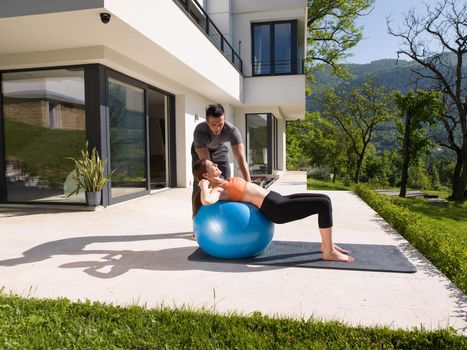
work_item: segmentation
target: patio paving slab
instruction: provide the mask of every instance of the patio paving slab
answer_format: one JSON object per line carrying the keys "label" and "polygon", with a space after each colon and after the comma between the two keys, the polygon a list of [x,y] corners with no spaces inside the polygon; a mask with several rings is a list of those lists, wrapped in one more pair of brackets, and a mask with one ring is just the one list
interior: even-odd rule
{"label": "patio paving slab", "polygon": [[[188,257],[198,248],[192,239],[191,204],[191,190],[176,188],[97,211],[69,211],[32,208],[0,208],[0,287],[22,296],[48,298],[66,297],[72,300],[93,300],[122,305],[161,306],[180,307],[184,306],[244,314],[259,311],[264,314],[297,318],[337,319],[354,325],[385,325],[408,328],[423,326],[429,329],[451,326],[467,336],[467,297],[354,193],[347,191],[315,191],[328,194],[333,201],[334,223],[334,238],[336,243],[396,245],[418,269],[414,274],[320,269],[199,262],[189,261]],[[303,220],[276,226],[274,240],[283,241],[320,241],[316,217],[310,217]],[[270,188],[284,194],[306,191],[305,172],[286,172]]]}

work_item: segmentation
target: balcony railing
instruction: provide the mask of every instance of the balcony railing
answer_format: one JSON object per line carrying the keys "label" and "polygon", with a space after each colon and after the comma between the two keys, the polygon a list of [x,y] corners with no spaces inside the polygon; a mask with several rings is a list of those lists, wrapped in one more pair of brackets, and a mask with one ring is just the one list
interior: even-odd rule
{"label": "balcony railing", "polygon": [[211,41],[214,45],[229,61],[240,73],[243,73],[243,64],[241,58],[233,48],[202,7],[196,0],[173,0],[177,3],[179,3],[189,17],[197,24],[200,29]]}
{"label": "balcony railing", "polygon": [[296,60],[275,60],[273,61],[269,60],[257,61],[253,61],[252,68],[252,72],[253,76],[259,76],[282,75],[297,75],[304,74],[304,59],[298,59]]}

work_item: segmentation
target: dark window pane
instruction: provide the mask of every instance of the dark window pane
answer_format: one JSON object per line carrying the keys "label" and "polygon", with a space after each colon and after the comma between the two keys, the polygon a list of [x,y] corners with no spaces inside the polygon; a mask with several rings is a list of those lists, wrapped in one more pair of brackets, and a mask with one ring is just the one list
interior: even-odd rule
{"label": "dark window pane", "polygon": [[254,70],[253,74],[258,75],[271,73],[270,40],[270,25],[268,24],[266,25],[255,25],[253,31],[254,38],[253,65]]}
{"label": "dark window pane", "polygon": [[85,143],[85,111],[84,88],[84,70],[80,69],[63,69],[4,73],[2,82],[3,100],[4,132],[6,163],[7,201],[72,202],[84,202],[84,194],[67,198],[65,194],[70,192],[76,187],[71,175],[75,164],[66,157],[77,156]]}
{"label": "dark window pane", "polygon": [[108,90],[109,115],[110,135],[110,165],[112,170],[117,169],[112,177],[111,186],[112,199],[134,193],[146,190],[145,124],[144,90],[124,83],[114,79],[109,79]]}
{"label": "dark window pane", "polygon": [[274,26],[275,31],[274,34],[274,47],[275,63],[274,72],[279,74],[290,73],[292,70],[291,62],[292,58],[291,37],[291,23],[279,23]]}
{"label": "dark window pane", "polygon": [[166,131],[167,109],[167,96],[154,90],[148,89],[148,105],[149,127],[150,172],[150,189],[157,189],[167,187],[167,169],[166,164],[167,160]]}

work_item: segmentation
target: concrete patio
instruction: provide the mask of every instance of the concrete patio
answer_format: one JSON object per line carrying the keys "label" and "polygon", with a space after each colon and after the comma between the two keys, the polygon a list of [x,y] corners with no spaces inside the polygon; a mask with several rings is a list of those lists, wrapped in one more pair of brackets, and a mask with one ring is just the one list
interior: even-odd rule
{"label": "concrete patio", "polygon": [[[403,238],[398,234],[354,193],[345,191],[325,192],[333,199],[335,231],[335,242],[390,245],[397,245],[418,269],[415,274],[244,265],[240,264],[192,262],[186,258],[198,248],[196,242],[191,239],[191,189],[170,189],[154,195],[93,212],[42,208],[0,207],[0,285],[5,291],[29,297],[50,298],[64,297],[74,300],[94,300],[122,305],[136,304],[148,307],[158,306],[203,308],[220,312],[235,311],[245,315],[257,310],[264,314],[300,318],[336,319],[355,325],[389,325],[395,328],[424,327],[430,329],[442,328],[450,326],[467,336],[467,297]],[[290,241],[319,241],[316,216],[299,221],[276,226],[275,240]],[[283,194],[306,191],[305,174],[300,172],[286,172],[271,188]]]}

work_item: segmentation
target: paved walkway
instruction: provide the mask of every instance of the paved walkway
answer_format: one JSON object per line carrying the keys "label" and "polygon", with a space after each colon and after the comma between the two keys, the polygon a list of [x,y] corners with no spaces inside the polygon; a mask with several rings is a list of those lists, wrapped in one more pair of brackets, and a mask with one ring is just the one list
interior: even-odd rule
{"label": "paved walkway", "polygon": [[[64,297],[74,300],[95,300],[122,305],[135,304],[151,307],[161,305],[178,307],[187,306],[226,312],[235,311],[244,315],[257,310],[265,314],[304,318],[337,319],[351,324],[380,325],[409,328],[423,326],[429,329],[450,326],[467,335],[467,298],[404,239],[393,231],[377,214],[352,192],[342,191],[325,192],[333,199],[335,226],[335,241],[343,243],[382,244],[397,245],[419,270],[414,274],[390,273],[316,269],[293,267],[271,267],[230,264],[193,262],[186,259],[198,246],[191,238],[190,189],[171,189],[161,193],[93,212],[30,209],[0,208],[0,285],[7,291],[26,296],[51,298]],[[294,241],[319,241],[316,216],[299,221],[276,226],[275,240]],[[304,172],[287,172],[271,188],[284,194],[306,190]]]}

